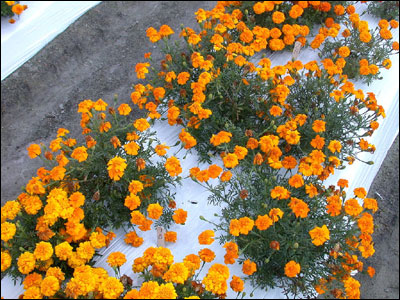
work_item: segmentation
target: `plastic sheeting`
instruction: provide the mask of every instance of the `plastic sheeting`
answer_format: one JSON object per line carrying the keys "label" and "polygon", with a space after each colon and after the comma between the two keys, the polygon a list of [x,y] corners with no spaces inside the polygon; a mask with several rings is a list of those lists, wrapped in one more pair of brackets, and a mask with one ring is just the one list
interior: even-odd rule
{"label": "plastic sheeting", "polygon": [[[368,190],[399,130],[399,57],[396,55],[391,57],[393,67],[389,70],[382,70],[383,80],[377,81],[369,86],[355,81],[355,88],[361,88],[366,93],[371,91],[375,93],[379,103],[383,106],[386,112],[386,118],[380,121],[380,126],[372,137],[366,138],[368,142],[377,146],[374,154],[364,153],[358,157],[366,161],[373,160],[375,164],[369,165],[356,161],[350,166],[343,170],[338,170],[326,181],[324,185],[336,184],[339,178],[349,179],[349,186],[346,190],[348,197],[352,197],[354,188],[363,187]],[[181,262],[187,254],[197,254],[199,250],[205,247],[198,244],[198,235],[206,229],[214,229],[213,225],[201,220],[199,216],[203,216],[209,221],[218,223],[219,218],[214,215],[219,213],[221,209],[207,204],[207,199],[210,194],[206,189],[194,182],[189,177],[182,181],[183,185],[177,187],[175,199],[178,207],[189,211],[186,225],[174,225],[169,229],[178,233],[178,239],[176,244],[167,243],[175,258],[175,262]],[[108,248],[101,250],[102,257],[98,258],[95,266],[105,268],[111,277],[115,274],[106,262],[109,253],[120,251],[126,255],[127,261],[121,268],[121,273],[130,276],[134,281],[134,285],[139,285],[138,276],[132,272],[132,264],[134,259],[142,255],[144,250],[151,246],[155,247],[157,243],[156,231],[138,232],[144,239],[144,243],[138,249],[125,244],[124,239],[125,231],[117,230],[117,235]],[[152,130],[156,131],[161,142],[171,146],[175,144],[178,139],[178,135],[181,130],[178,126],[171,127],[165,122],[158,120]],[[182,151],[175,155],[181,160],[182,170],[181,177],[188,177],[190,168],[197,166],[203,169],[208,165],[198,165],[195,150],[188,154],[184,160],[183,157],[186,153]],[[20,284],[14,287],[10,278],[6,277],[1,281],[2,293],[5,298],[16,298],[24,291]],[[254,289],[254,298],[273,299],[286,299],[280,288],[266,290]],[[212,263],[218,263],[224,264],[224,258],[225,250],[215,241],[209,248],[215,252],[216,258],[211,264],[207,264],[198,278],[204,277]],[[291,52],[275,53],[269,57],[274,65],[285,64],[291,57]],[[298,59],[304,62],[318,59],[316,53],[310,50],[303,50],[300,54]],[[233,275],[242,276],[241,265],[237,263],[229,266],[231,279]],[[378,20],[365,16],[362,18],[369,22],[370,28],[377,26]],[[244,285],[247,299],[254,288],[248,283]],[[236,294],[228,287],[227,298],[235,298]],[[166,155],[170,156],[175,154],[176,149],[170,149]],[[399,35],[397,30],[393,32],[394,40],[398,40]],[[217,184],[216,180],[211,179],[208,183]],[[222,163],[216,159],[215,162],[222,167]],[[220,234],[216,232],[216,238]],[[378,204],[381,199],[377,198]]]}
{"label": "plastic sheeting", "polygon": [[25,4],[29,7],[20,16],[15,18],[16,22],[10,25],[7,18],[1,18],[1,80],[3,80],[33,56],[48,43],[52,40],[89,9],[102,1],[21,1],[20,4]]}

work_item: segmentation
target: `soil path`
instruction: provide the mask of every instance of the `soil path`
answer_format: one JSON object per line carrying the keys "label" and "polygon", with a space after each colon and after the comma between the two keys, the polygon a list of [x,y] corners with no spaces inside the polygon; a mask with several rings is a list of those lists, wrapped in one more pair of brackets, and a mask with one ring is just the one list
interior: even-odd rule
{"label": "soil path", "polygon": [[[37,168],[41,166],[41,161],[28,159],[26,148],[32,143],[44,142],[47,146],[56,136],[57,129],[61,127],[67,128],[75,138],[81,136],[80,117],[77,111],[77,104],[84,99],[91,99],[95,101],[100,98],[110,103],[116,93],[121,101],[129,102],[132,85],[137,81],[134,69],[135,64],[143,61],[143,54],[152,50],[154,61],[160,61],[161,55],[145,35],[146,29],[151,26],[158,28],[163,24],[168,24],[176,33],[180,32],[180,23],[197,30],[194,13],[198,8],[211,9],[217,3],[213,1],[190,2],[162,1],[142,2],[105,1],[85,14],[20,68],[1,82],[1,204],[16,198],[21,191],[21,186],[34,176]],[[380,209],[375,216],[376,228],[374,236],[376,253],[369,263],[376,268],[377,274],[373,280],[365,276],[360,276],[363,298],[386,299],[399,297],[399,187],[399,142],[397,138],[370,190],[369,197],[378,197]],[[135,113],[140,117],[140,112]]]}

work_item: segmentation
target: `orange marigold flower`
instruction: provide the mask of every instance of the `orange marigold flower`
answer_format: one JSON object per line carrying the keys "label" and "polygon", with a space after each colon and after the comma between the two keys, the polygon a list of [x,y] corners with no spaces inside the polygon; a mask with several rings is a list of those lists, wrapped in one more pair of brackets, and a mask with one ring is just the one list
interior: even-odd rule
{"label": "orange marigold flower", "polygon": [[187,72],[182,72],[178,74],[177,79],[178,84],[182,85],[186,84],[186,83],[190,77],[190,74]]}
{"label": "orange marigold flower", "polygon": [[252,229],[254,225],[254,221],[251,219],[247,217],[243,217],[239,219],[239,229],[241,234],[247,235]]}
{"label": "orange marigold flower", "polygon": [[182,169],[180,163],[180,162],[176,157],[172,156],[166,160],[165,167],[171,177],[179,175],[181,172],[182,174]]}
{"label": "orange marigold flower", "polygon": [[283,111],[282,110],[279,106],[274,105],[270,108],[269,112],[271,115],[277,117],[275,116],[279,116],[281,115]]}
{"label": "orange marigold flower", "polygon": [[263,3],[261,2],[257,2],[253,5],[253,9],[256,14],[261,14],[265,12],[265,7]]}
{"label": "orange marigold flower", "polygon": [[214,164],[212,165],[208,168],[208,174],[211,178],[215,179],[216,178],[221,174],[222,170],[222,168],[217,165]]}
{"label": "orange marigold flower", "polygon": [[247,275],[251,275],[255,272],[257,271],[257,265],[253,262],[248,259],[243,262],[243,264],[242,269],[243,273]]}
{"label": "orange marigold flower", "polygon": [[349,215],[356,217],[357,216],[361,213],[363,209],[362,206],[359,205],[358,200],[354,199],[355,198],[351,198],[347,200],[344,205],[345,212]]}
{"label": "orange marigold flower", "polygon": [[303,200],[293,197],[291,197],[291,200],[289,204],[288,205],[292,210],[296,217],[305,218],[307,217],[308,213],[310,210],[307,204]]}
{"label": "orange marigold flower", "polygon": [[313,140],[312,139],[310,143],[313,148],[319,149],[321,150],[324,146],[325,142],[325,138],[321,137],[320,135],[316,135],[316,136]]}
{"label": "orange marigold flower", "polygon": [[366,190],[362,187],[358,188],[356,188],[354,189],[354,193],[356,196],[357,197],[361,198],[365,198],[367,194]]}
{"label": "orange marigold flower", "polygon": [[349,56],[350,54],[350,50],[347,46],[343,46],[339,48],[339,54],[341,57],[345,57],[344,58]]}
{"label": "orange marigold flower", "polygon": [[237,155],[233,153],[228,153],[223,159],[224,166],[227,168],[233,168],[239,164]]}
{"label": "orange marigold flower", "polygon": [[173,216],[172,217],[175,222],[175,223],[180,224],[184,224],[186,222],[187,216],[187,211],[186,211],[182,209],[179,209],[175,211]]}
{"label": "orange marigold flower", "polygon": [[224,171],[221,175],[220,179],[222,182],[229,181],[231,179],[232,175],[231,171]]}
{"label": "orange marigold flower", "polygon": [[327,202],[328,204],[326,205],[327,213],[332,216],[336,216],[340,215],[342,206],[342,204],[339,196],[335,195],[327,197]]}
{"label": "orange marigold flower", "polygon": [[277,208],[272,208],[269,212],[269,217],[273,220],[271,221],[276,222],[280,219],[282,219],[284,213],[281,209]]}
{"label": "orange marigold flower", "polygon": [[164,240],[167,242],[175,243],[177,240],[177,233],[173,231],[169,231],[164,234]]}
{"label": "orange marigold flower", "polygon": [[13,238],[16,232],[16,226],[14,223],[4,222],[1,225],[1,240],[5,242],[7,242]]}
{"label": "orange marigold flower", "polygon": [[372,278],[375,274],[375,269],[373,267],[369,266],[367,269],[367,271],[368,275]]}
{"label": "orange marigold flower", "polygon": [[170,149],[170,147],[164,144],[160,144],[162,145],[157,145],[155,148],[155,152],[160,156],[162,156],[166,154],[166,149]]}
{"label": "orange marigold flower", "polygon": [[120,157],[116,156],[109,161],[107,165],[108,165],[108,170],[110,178],[116,181],[120,180],[123,175],[124,175],[124,171],[126,168],[127,167],[126,160]]}
{"label": "orange marigold flower", "polygon": [[326,241],[330,239],[330,234],[329,230],[326,225],[321,226],[323,227],[316,227],[313,229],[309,231],[310,236],[314,245],[319,246],[326,242]]}
{"label": "orange marigold flower", "polygon": [[41,147],[37,144],[31,144],[27,149],[29,157],[32,159],[35,158],[41,154]]}
{"label": "orange marigold flower", "polygon": [[[124,238],[125,243],[132,245],[133,247],[137,247],[141,246],[144,240],[140,237],[137,235],[135,231],[131,231],[133,232],[130,232],[125,235],[125,240]],[[135,261],[136,263],[136,260]]]}
{"label": "orange marigold flower", "polygon": [[119,298],[119,297],[124,290],[124,287],[120,280],[114,277],[109,277],[103,281],[100,285],[99,290],[102,294],[105,299],[115,299]]}
{"label": "orange marigold flower", "polygon": [[256,227],[260,230],[266,230],[273,224],[273,220],[267,215],[261,216],[259,215],[257,218],[257,220],[255,222]]}
{"label": "orange marigold flower", "polygon": [[346,297],[349,299],[360,299],[360,292],[359,287],[360,289],[360,284],[357,280],[350,276],[349,276],[344,281],[343,280],[345,289],[346,295]]}
{"label": "orange marigold flower", "polygon": [[209,262],[213,261],[215,257],[215,253],[211,250],[207,248],[206,248],[199,250],[198,254],[201,260],[205,262]]}
{"label": "orange marigold flower", "polygon": [[11,9],[13,13],[18,15],[22,14],[22,13],[24,10],[24,6],[20,4],[17,4],[13,5]]}
{"label": "orange marigold flower", "polygon": [[304,185],[304,181],[302,176],[299,174],[294,174],[288,181],[289,185],[295,188],[298,188]]}
{"label": "orange marigold flower", "polygon": [[284,199],[288,199],[290,196],[290,192],[285,188],[281,186],[277,186],[273,188],[270,193],[271,197],[275,199],[276,198],[278,198],[280,200]]}
{"label": "orange marigold flower", "polygon": [[122,266],[127,260],[126,261],[126,256],[122,253],[117,251],[110,254],[107,259],[107,263],[108,263],[110,267],[114,268]]}
{"label": "orange marigold flower", "polygon": [[108,132],[111,128],[112,127],[110,122],[101,122],[100,126],[99,128],[100,132]]}
{"label": "orange marigold flower", "polygon": [[174,34],[174,32],[169,26],[164,24],[160,28],[159,33],[161,37],[161,38]]}
{"label": "orange marigold flower", "polygon": [[301,269],[300,264],[292,260],[285,265],[284,271],[286,276],[289,277],[295,277],[299,274]]}
{"label": "orange marigold flower", "polygon": [[312,128],[315,132],[319,133],[320,132],[324,132],[325,130],[325,126],[326,122],[321,120],[315,120],[313,123]]}
{"label": "orange marigold flower", "polygon": [[292,156],[286,156],[282,161],[282,166],[286,169],[293,169],[295,168],[297,164],[297,160]]}
{"label": "orange marigold flower", "polygon": [[285,21],[285,17],[284,13],[283,13],[279,11],[275,11],[272,15],[272,19],[275,24],[280,24],[284,22]]}
{"label": "orange marigold flower", "polygon": [[130,113],[132,109],[131,108],[128,104],[124,103],[123,103],[118,107],[118,111],[120,115],[129,115],[129,113]]}
{"label": "orange marigold flower", "polygon": [[146,68],[150,67],[150,64],[148,63],[137,63],[135,67],[135,71],[137,75],[138,79],[145,79],[147,72],[148,74],[148,69]]}
{"label": "orange marigold flower", "polygon": [[214,242],[214,238],[215,234],[213,230],[205,230],[198,236],[198,240],[200,245],[209,245],[213,243]]}
{"label": "orange marigold flower", "polygon": [[230,282],[230,286],[234,292],[240,292],[244,290],[244,283],[242,279],[241,278],[234,275],[233,274],[232,281]]}
{"label": "orange marigold flower", "polygon": [[295,6],[294,4],[289,12],[289,16],[294,19],[295,19],[302,15],[304,11],[302,7],[299,5],[295,4]]}
{"label": "orange marigold flower", "polygon": [[231,139],[232,135],[230,132],[222,131],[221,131],[216,135],[213,134],[211,138],[210,139],[210,143],[214,145],[215,146],[217,146],[223,143],[229,143]]}
{"label": "orange marigold flower", "polygon": [[378,209],[378,205],[376,199],[370,198],[365,198],[363,199],[364,201],[363,206],[365,209],[369,209],[373,211],[374,214]]}

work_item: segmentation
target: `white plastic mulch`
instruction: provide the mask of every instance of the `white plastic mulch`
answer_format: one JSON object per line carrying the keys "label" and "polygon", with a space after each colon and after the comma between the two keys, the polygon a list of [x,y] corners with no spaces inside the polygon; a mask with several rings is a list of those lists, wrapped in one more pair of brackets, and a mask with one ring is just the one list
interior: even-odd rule
{"label": "white plastic mulch", "polygon": [[[368,142],[376,145],[376,153],[360,155],[365,161],[374,160],[374,165],[367,165],[356,160],[354,164],[341,171],[337,170],[325,183],[325,185],[336,184],[339,178],[349,179],[348,197],[353,197],[353,188],[362,187],[368,190],[398,132],[399,126],[399,57],[396,55],[391,57],[393,67],[389,70],[382,70],[383,80],[377,81],[369,86],[355,82],[356,88],[362,88],[364,93],[374,92],[379,104],[383,106],[386,112],[386,118],[381,121],[379,127],[372,137],[367,138]],[[189,179],[183,179],[183,185],[176,189],[176,197],[177,207],[188,211],[188,217],[186,225],[174,225],[169,229],[178,233],[178,239],[176,244],[168,243],[166,247],[170,248],[175,258],[175,262],[181,262],[185,256],[192,253],[197,254],[199,250],[205,247],[198,244],[198,235],[206,229],[213,229],[213,225],[200,220],[199,216],[203,216],[208,220],[218,223],[218,217],[213,215],[219,212],[220,208],[207,205],[207,199],[209,192]],[[139,233],[144,239],[143,245],[138,248],[126,245],[123,240],[125,232],[118,230],[117,235],[108,248],[101,251],[102,257],[98,258],[95,266],[105,268],[110,275],[114,275],[113,270],[107,265],[106,260],[109,254],[115,251],[121,251],[127,256],[127,262],[121,268],[121,274],[125,274],[134,279],[134,286],[138,283],[136,274],[134,274],[131,267],[134,259],[142,255],[144,250],[151,246],[156,247],[157,241],[155,230]],[[159,121],[151,130],[157,131],[160,141],[170,146],[174,145],[178,139],[178,135],[181,129],[177,127],[171,127],[165,122]],[[7,277],[1,281],[2,293],[3,298],[16,298],[23,293],[23,288],[18,284],[14,287],[11,279]],[[177,156],[181,161],[183,171],[182,176],[187,177],[190,168],[197,166],[204,170],[207,166],[198,165],[196,153],[187,154],[185,161],[183,157],[185,153],[181,151]],[[276,289],[265,291],[256,288],[253,298],[285,298],[282,290]],[[11,34],[9,39],[13,39],[14,43],[24,39],[25,34],[32,32],[34,20],[30,20],[32,25],[26,26],[20,21],[20,29]],[[217,241],[208,247],[216,253],[216,259],[212,262],[224,264],[225,249]],[[275,53],[270,57],[273,65],[284,64],[291,58],[291,53]],[[300,54],[298,59],[304,62],[318,59],[316,54],[309,50],[303,50]],[[229,266],[231,275],[242,276],[241,266],[237,263]],[[379,21],[367,16],[362,17],[369,22],[370,28],[374,28]],[[254,289],[250,284],[245,284],[246,299]],[[198,278],[203,278],[212,264],[207,264]],[[228,287],[227,298],[235,298],[236,294]],[[398,40],[398,29],[393,32],[394,40]],[[175,149],[169,149],[168,156],[174,155]],[[3,62],[3,27],[2,29],[2,64]],[[46,10],[55,9],[55,5],[46,7]],[[221,161],[215,161],[222,167]],[[63,25],[50,24],[54,27]],[[77,15],[71,12],[71,17]],[[42,18],[36,18],[37,22]],[[16,66],[21,62],[15,62]],[[217,231],[216,236],[220,236]]]}

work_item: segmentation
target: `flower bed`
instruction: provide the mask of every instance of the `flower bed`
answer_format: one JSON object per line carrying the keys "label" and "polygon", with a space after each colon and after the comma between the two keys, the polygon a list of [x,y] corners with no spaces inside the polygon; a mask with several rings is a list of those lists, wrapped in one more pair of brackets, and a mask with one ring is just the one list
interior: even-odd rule
{"label": "flower bed", "polygon": [[[365,139],[378,128],[378,116],[385,116],[373,93],[366,96],[342,75],[343,61],[324,60],[322,66],[315,62],[306,64],[296,61],[272,68],[268,59],[262,58],[259,70],[249,62],[250,54],[226,56],[223,42],[215,48],[211,40],[215,35],[206,33],[202,38],[186,28],[184,32],[192,55],[169,49],[161,73],[150,82],[136,85],[131,97],[134,103],[147,109],[149,119],[157,119],[166,113],[169,125],[183,124],[186,128],[176,127],[182,147],[168,158],[163,158],[168,149],[159,142],[152,146],[154,136],[146,131],[150,125],[145,119],[128,120],[129,105],[122,104],[107,111],[104,101],[83,101],[77,110],[82,114],[81,126],[86,137],[86,146],[77,146],[74,140],[63,138],[67,130],[59,129],[58,138],[49,145],[51,152],[33,144],[28,150],[30,157],[41,155],[52,168],[48,170],[41,168],[37,178],[33,178],[17,201],[9,202],[2,210],[2,270],[25,279],[25,297],[63,295],[72,297],[94,295],[109,297],[158,296],[161,290],[171,296],[223,297],[227,290],[227,281],[231,274],[226,266],[215,263],[200,282],[193,271],[213,256],[211,252],[188,255],[179,263],[173,264],[170,251],[160,248],[148,248],[141,259],[135,256],[134,271],[142,274],[145,282],[134,291],[128,278],[114,279],[103,270],[90,267],[96,248],[102,248],[114,236],[102,234],[106,226],[119,226],[131,222],[144,231],[149,230],[153,219],[166,228],[172,219],[177,224],[188,223],[185,211],[176,209],[168,188],[183,172],[183,160],[187,149],[195,148],[203,159],[209,157],[210,148],[220,153],[221,157],[208,158],[213,164],[194,165],[190,166],[190,177],[209,188],[211,202],[218,206],[223,202],[222,210],[216,206],[217,222],[212,225],[222,234],[219,238],[225,249],[224,264],[233,264],[238,260],[243,264],[242,271],[257,286],[266,288],[280,284],[286,294],[309,296],[319,293],[333,292],[335,296],[359,297],[359,283],[351,277],[353,270],[363,270],[357,255],[368,257],[373,254],[373,213],[377,208],[376,200],[367,198],[364,188],[354,190],[355,197],[348,199],[344,191],[348,181],[340,180],[337,187],[324,187],[326,180],[339,168],[356,159],[358,150],[373,152],[376,148]],[[148,30],[148,37],[156,39],[169,36],[173,31],[166,24],[159,30]],[[107,258],[120,278],[119,267],[126,261],[122,255],[115,253]],[[199,236],[199,244],[208,245],[213,242],[215,233],[208,229]],[[234,274],[230,283],[231,289],[239,293],[243,291],[242,280]],[[213,59],[193,48],[198,38],[206,40],[200,51],[211,51]],[[136,66],[138,77],[146,80],[148,65],[144,63]],[[142,242],[136,234],[127,234],[126,242],[138,247]],[[176,233],[171,231],[163,237],[168,243],[176,242]],[[240,111],[234,106],[244,100]],[[235,59],[240,56],[244,59],[243,64]],[[227,119],[219,124],[219,119],[227,115]],[[31,235],[28,242],[23,234]],[[362,207],[357,199],[364,199]],[[259,248],[267,250],[260,254]],[[227,91],[217,92],[224,87]]]}

